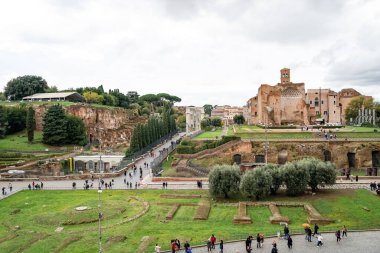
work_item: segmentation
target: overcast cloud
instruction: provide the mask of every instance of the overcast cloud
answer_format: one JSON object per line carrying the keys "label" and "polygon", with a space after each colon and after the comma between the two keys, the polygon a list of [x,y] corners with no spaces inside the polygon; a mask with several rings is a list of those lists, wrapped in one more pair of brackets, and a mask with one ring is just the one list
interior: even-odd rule
{"label": "overcast cloud", "polygon": [[165,92],[181,97],[184,105],[223,104],[244,105],[249,98],[255,95],[261,83],[276,84],[280,79],[279,70],[284,67],[291,68],[291,77],[293,82],[305,82],[307,88],[331,88],[338,92],[341,88],[353,87],[363,94],[371,95],[380,100],[380,1],[352,0],[322,0],[314,1],[298,0],[286,1],[264,0],[260,1],[238,0],[112,0],[32,0],[2,0],[0,6],[0,90],[11,78],[27,74],[39,75],[45,78],[49,85],[56,85],[60,89],[82,86],[96,86],[103,84],[106,90],[118,88],[124,92],[135,90],[141,94]]}

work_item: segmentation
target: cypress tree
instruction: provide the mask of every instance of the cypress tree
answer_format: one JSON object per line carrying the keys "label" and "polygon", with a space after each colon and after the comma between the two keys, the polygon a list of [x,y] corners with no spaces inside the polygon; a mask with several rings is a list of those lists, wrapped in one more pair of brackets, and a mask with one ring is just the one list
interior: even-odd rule
{"label": "cypress tree", "polygon": [[27,110],[26,125],[28,140],[29,143],[33,142],[34,138],[35,122],[35,112],[32,106],[29,106]]}
{"label": "cypress tree", "polygon": [[64,112],[63,107],[58,104],[50,107],[45,114],[43,120],[43,140],[42,138],[43,143],[53,145],[62,145],[66,143],[67,135],[67,123]]}
{"label": "cypress tree", "polygon": [[5,107],[1,106],[0,107],[0,139],[5,137],[7,127],[7,123],[6,112]]}

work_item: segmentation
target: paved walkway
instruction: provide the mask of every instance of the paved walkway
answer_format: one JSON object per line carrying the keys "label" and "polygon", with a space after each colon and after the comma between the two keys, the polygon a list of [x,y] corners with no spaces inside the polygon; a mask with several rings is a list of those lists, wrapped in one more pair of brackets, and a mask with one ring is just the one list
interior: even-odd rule
{"label": "paved walkway", "polygon": [[[348,232],[348,237],[343,238],[338,244],[334,233],[322,233],[324,245],[320,247],[316,247],[316,242],[314,238],[313,242],[307,242],[302,235],[293,237],[293,249],[288,249],[286,241],[276,239],[279,253],[285,252],[300,253],[340,253],[338,252],[347,253],[380,253],[380,244],[379,240],[380,236],[380,231],[375,231],[371,232]],[[245,253],[245,241],[238,241],[240,242],[226,243],[224,245],[224,253]],[[252,241],[252,253],[256,252],[269,253],[271,252],[273,239],[268,237],[264,242],[263,248],[257,249],[256,246],[256,240]],[[207,247],[193,248],[193,253],[200,253],[207,252]],[[216,249],[211,251],[214,253],[220,252],[217,246]]]}
{"label": "paved walkway", "polygon": [[[134,189],[136,183],[141,185],[137,188],[148,188],[147,183],[151,182],[152,175],[150,166],[147,168],[143,167],[145,162],[149,164],[154,160],[154,158],[159,156],[161,150],[165,148],[169,148],[172,140],[174,142],[183,136],[183,134],[178,134],[163,144],[153,149],[154,156],[152,158],[149,154],[144,155],[143,159],[140,160],[135,163],[137,169],[135,174],[132,169],[128,169],[126,178],[124,175],[116,177],[109,178],[105,178],[104,181],[108,183],[113,179],[114,181],[113,189],[129,189],[124,182],[124,178],[128,183],[132,183],[132,189]],[[83,190],[85,180],[52,180],[50,181],[43,181],[43,189],[48,190],[68,190],[72,189],[72,183],[75,182],[77,190]],[[13,194],[19,191],[24,189],[28,189],[28,184],[32,184],[33,180],[25,180],[21,181],[0,181],[0,188],[6,187],[7,195],[5,196],[0,195],[0,200]],[[96,177],[93,181],[89,180],[89,184],[93,184],[93,189],[97,189],[98,184],[98,180]],[[143,176],[143,180],[140,179],[140,167],[142,168]],[[10,192],[9,183],[13,184],[12,185],[12,192]],[[162,188],[162,184],[158,184],[155,188]],[[37,184],[40,184],[40,181],[33,181]],[[131,177],[128,175],[131,173]]]}

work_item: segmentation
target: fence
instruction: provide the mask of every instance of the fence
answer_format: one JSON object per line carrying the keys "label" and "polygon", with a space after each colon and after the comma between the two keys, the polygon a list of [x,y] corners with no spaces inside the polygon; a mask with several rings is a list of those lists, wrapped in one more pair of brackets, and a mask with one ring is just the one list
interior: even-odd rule
{"label": "fence", "polygon": [[157,176],[162,169],[162,163],[169,155],[171,153],[174,151],[177,145],[176,142],[172,142],[170,146],[168,148],[164,148],[159,152],[159,156],[156,157],[150,164],[150,168],[152,169],[153,175]]}

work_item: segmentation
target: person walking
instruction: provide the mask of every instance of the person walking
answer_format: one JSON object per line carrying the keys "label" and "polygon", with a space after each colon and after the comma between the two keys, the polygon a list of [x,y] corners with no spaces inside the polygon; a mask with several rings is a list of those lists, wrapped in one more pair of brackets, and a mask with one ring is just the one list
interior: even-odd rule
{"label": "person walking", "polygon": [[9,183],[8,188],[9,186],[9,191],[12,192],[12,188],[13,188],[11,183]]}
{"label": "person walking", "polygon": [[172,253],[176,253],[177,247],[176,241],[174,239],[173,241],[172,239],[171,244]]}
{"label": "person walking", "polygon": [[341,234],[340,230],[337,230],[335,234],[337,239],[337,241],[338,243],[341,239]]}
{"label": "person walking", "polygon": [[220,240],[219,246],[220,252],[221,253],[223,253],[223,247],[224,249],[223,240]]}
{"label": "person walking", "polygon": [[323,238],[321,234],[318,234],[317,237],[317,247],[319,247],[323,245],[323,241],[322,243]]}
{"label": "person walking", "polygon": [[272,249],[271,253],[278,253],[277,246],[278,245],[274,244]]}
{"label": "person walking", "polygon": [[292,236],[288,235],[287,242],[288,248],[291,249],[292,249],[293,242],[291,237]]}
{"label": "person walking", "polygon": [[207,242],[207,251],[210,252],[211,252],[212,249],[210,237]]}
{"label": "person walking", "polygon": [[288,225],[285,225],[284,230],[284,239],[287,240],[289,235],[289,230]]}
{"label": "person walking", "polygon": [[188,241],[186,241],[184,245],[185,251],[186,253],[187,251],[190,247],[190,245]]}
{"label": "person walking", "polygon": [[319,227],[316,223],[314,226],[314,231],[313,236],[318,234]]}
{"label": "person walking", "polygon": [[261,248],[261,241],[260,234],[258,233],[256,238],[257,242],[257,248]]}
{"label": "person walking", "polygon": [[160,249],[161,247],[157,244],[156,243],[155,249],[155,253],[160,253]]}
{"label": "person walking", "polygon": [[342,237],[346,236],[347,238],[347,229],[345,225],[344,225],[342,229]]}
{"label": "person walking", "polygon": [[250,236],[248,236],[245,242],[245,244],[246,252],[249,253],[252,251],[251,243],[251,239]]}
{"label": "person walking", "polygon": [[212,248],[215,249],[216,236],[215,238],[214,234],[212,234],[212,236],[210,238]]}
{"label": "person walking", "polygon": [[307,238],[308,242],[312,242],[311,241],[312,232],[310,228],[308,228],[307,231]]}

